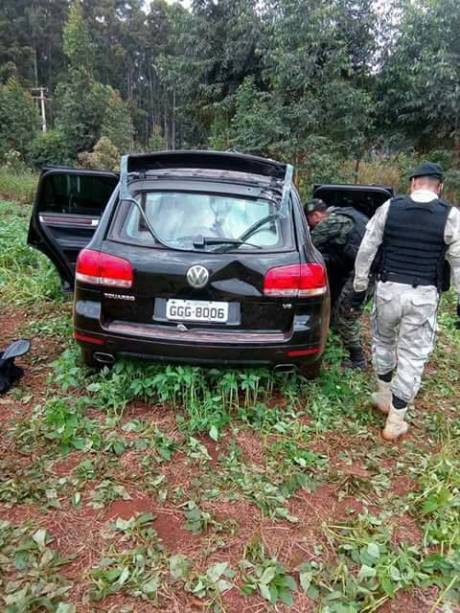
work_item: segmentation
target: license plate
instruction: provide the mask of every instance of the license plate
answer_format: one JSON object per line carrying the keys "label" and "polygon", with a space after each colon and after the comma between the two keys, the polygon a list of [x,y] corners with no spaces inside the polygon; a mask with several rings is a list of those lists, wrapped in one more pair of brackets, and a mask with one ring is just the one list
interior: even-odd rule
{"label": "license plate", "polygon": [[167,300],[166,311],[167,320],[205,322],[222,323],[226,323],[228,319],[228,314],[229,304],[225,302],[204,301],[173,299]]}

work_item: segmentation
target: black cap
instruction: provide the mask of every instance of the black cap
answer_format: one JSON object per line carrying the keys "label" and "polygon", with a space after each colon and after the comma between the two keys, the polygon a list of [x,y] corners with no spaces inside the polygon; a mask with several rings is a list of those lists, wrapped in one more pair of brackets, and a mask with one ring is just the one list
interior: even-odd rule
{"label": "black cap", "polygon": [[305,212],[307,215],[314,212],[319,211],[326,211],[328,207],[328,205],[321,199],[319,198],[315,198],[305,204],[304,208]]}
{"label": "black cap", "polygon": [[409,177],[410,179],[420,177],[432,177],[440,180],[441,182],[443,179],[443,170],[441,165],[437,163],[429,162],[424,162],[413,169]]}

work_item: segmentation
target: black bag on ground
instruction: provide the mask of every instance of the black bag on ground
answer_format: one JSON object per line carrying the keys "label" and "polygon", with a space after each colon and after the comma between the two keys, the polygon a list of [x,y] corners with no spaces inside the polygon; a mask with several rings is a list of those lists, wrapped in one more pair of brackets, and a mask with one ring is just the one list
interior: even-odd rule
{"label": "black bag on ground", "polygon": [[18,381],[22,377],[24,373],[23,369],[14,364],[14,359],[28,352],[30,349],[31,344],[29,340],[22,339],[12,343],[4,352],[0,352],[0,394],[8,391],[12,385]]}

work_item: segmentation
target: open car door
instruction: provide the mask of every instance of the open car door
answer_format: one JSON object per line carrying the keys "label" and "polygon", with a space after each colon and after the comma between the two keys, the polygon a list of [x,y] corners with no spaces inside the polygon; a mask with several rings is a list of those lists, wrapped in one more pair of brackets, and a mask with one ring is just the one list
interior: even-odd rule
{"label": "open car door", "polygon": [[69,290],[73,288],[76,261],[79,253],[90,241],[97,227],[104,209],[118,182],[119,176],[114,172],[77,169],[56,166],[43,168],[39,180],[28,233],[28,243],[43,252],[55,265],[61,277],[64,289]]}
{"label": "open car door", "polygon": [[328,206],[343,207],[352,207],[365,214],[368,218],[372,217],[378,207],[380,206],[394,195],[392,188],[384,185],[337,184],[323,184],[321,185],[315,185],[313,191],[313,197],[322,199]]}

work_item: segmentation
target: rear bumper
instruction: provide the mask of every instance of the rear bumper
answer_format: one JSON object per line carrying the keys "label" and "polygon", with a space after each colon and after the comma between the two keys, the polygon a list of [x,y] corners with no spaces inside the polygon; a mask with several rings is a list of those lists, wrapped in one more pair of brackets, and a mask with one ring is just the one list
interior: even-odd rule
{"label": "rear bumper", "polygon": [[[321,358],[322,349],[318,344],[306,346],[305,344],[299,345],[290,344],[278,345],[218,345],[206,344],[198,345],[184,342],[180,343],[163,342],[133,339],[120,336],[108,336],[98,335],[97,339],[104,342],[100,344],[88,342],[80,343],[82,347],[118,357],[133,357],[164,362],[174,362],[191,364],[234,365],[256,365],[265,366],[281,364],[312,363]],[[292,350],[296,352],[305,350],[308,354],[300,356],[296,354],[293,358],[288,354]]]}
{"label": "rear bumper", "polygon": [[[195,328],[181,329],[177,327],[152,325],[121,321],[101,322],[95,302],[90,309],[87,300],[80,304],[77,300],[75,304],[74,319],[75,336],[83,348],[89,351],[100,352],[111,355],[115,358],[127,356],[163,362],[210,365],[233,365],[272,366],[282,364],[310,364],[319,360],[324,350],[329,320],[329,309],[327,303],[317,305],[311,315],[295,316],[292,329],[287,332],[273,331],[244,331],[234,330],[226,332]],[[84,338],[84,342],[78,339]]]}

